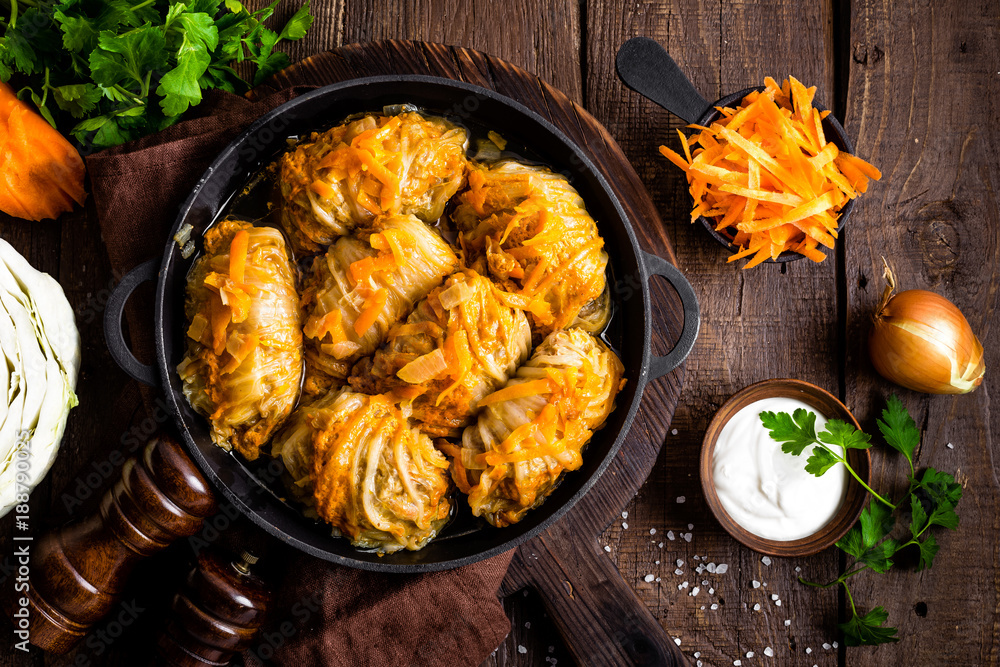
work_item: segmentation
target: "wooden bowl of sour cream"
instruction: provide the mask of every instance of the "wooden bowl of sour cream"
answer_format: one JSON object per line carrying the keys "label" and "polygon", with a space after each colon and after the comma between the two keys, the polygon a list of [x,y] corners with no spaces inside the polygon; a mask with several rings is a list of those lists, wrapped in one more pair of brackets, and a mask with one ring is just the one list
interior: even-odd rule
{"label": "wooden bowl of sour cream", "polygon": [[[856,523],[867,499],[867,491],[838,463],[819,478],[804,471],[810,448],[798,456],[782,452],[780,444],[773,441],[758,419],[760,411],[793,412],[798,406],[816,413],[816,432],[822,432],[826,419],[839,419],[861,429],[851,412],[832,394],[808,382],[791,379],[771,379],[750,386],[735,394],[717,411],[704,436],[700,462],[701,483],[709,507],[724,529],[739,542],[760,553],[780,557],[809,556],[832,546]],[[847,458],[853,469],[867,484],[870,480],[870,450],[849,449]]]}

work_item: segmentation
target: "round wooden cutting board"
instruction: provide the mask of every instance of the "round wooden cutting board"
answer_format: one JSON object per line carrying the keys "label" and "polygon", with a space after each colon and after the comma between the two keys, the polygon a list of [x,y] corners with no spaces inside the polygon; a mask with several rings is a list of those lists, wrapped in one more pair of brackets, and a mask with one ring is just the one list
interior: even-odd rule
{"label": "round wooden cutting board", "polygon": [[[507,595],[530,585],[538,590],[572,652],[581,664],[687,664],[684,657],[619,573],[614,563],[600,547],[597,538],[634,496],[653,467],[680,396],[684,373],[684,366],[647,386],[635,421],[614,463],[588,493],[562,520],[517,550],[501,591]],[[345,46],[307,59],[286,69],[254,91],[257,97],[293,85],[326,85],[358,77],[393,74],[420,74],[456,79],[497,91],[524,104],[552,122],[583,149],[601,170],[620,200],[644,249],[677,263],[656,209],[635,171],[607,130],[579,105],[537,77],[509,63],[474,50],[423,42],[395,40]],[[679,299],[654,283],[651,287],[654,331],[648,335],[673,343],[678,338],[684,318]],[[633,332],[632,338],[639,341],[646,332]]]}

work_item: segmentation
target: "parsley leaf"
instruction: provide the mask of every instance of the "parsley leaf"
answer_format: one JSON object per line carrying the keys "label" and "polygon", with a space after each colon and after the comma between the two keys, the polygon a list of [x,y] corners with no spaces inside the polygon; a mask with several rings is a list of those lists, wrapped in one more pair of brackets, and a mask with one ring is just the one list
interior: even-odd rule
{"label": "parsley leaf", "polygon": [[764,427],[770,431],[770,437],[778,442],[783,442],[782,451],[798,456],[807,446],[816,442],[815,424],[816,414],[799,407],[791,416],[786,412],[777,413],[766,411],[761,412],[759,417]]}
{"label": "parsley leaf", "polygon": [[911,516],[910,531],[913,539],[917,539],[923,531],[927,524],[928,515],[924,508],[922,503],[916,494],[911,495]]}
{"label": "parsley leaf", "polygon": [[821,442],[832,445],[837,445],[847,449],[867,449],[871,447],[870,436],[858,430],[853,426],[843,421],[835,419],[830,419],[826,425],[826,430],[819,433],[818,438]]}
{"label": "parsley leaf", "polygon": [[882,606],[878,606],[863,616],[859,616],[855,613],[849,621],[838,626],[844,633],[845,641],[848,646],[877,645],[892,642],[898,642],[897,629],[892,627],[883,627],[889,616]]}
{"label": "parsley leaf", "polygon": [[96,83],[106,86],[112,86],[122,83],[144,85],[148,76],[154,70],[163,68],[167,62],[167,55],[164,36],[162,31],[152,26],[145,26],[121,35],[117,35],[109,31],[103,31],[98,38],[98,48],[91,53],[89,61],[93,78]]}
{"label": "parsley leaf", "polygon": [[928,520],[928,525],[938,525],[953,530],[959,525],[959,519],[955,509],[963,493],[962,486],[955,482],[954,477],[947,473],[937,471],[932,468],[927,468],[918,483],[918,489],[923,491],[932,507]]}
{"label": "parsley leaf", "polygon": [[814,446],[807,460],[805,467],[806,472],[818,477],[822,475],[833,466],[844,461],[838,456],[825,447],[821,446]]}
{"label": "parsley leaf", "polygon": [[297,40],[303,38],[313,22],[313,18],[309,13],[309,0],[306,1],[289,20],[280,32],[279,39]]}
{"label": "parsley leaf", "polygon": [[887,406],[882,412],[882,419],[877,420],[877,425],[887,444],[903,454],[907,459],[913,473],[913,456],[920,441],[920,431],[898,397],[894,394],[887,402]]}
{"label": "parsley leaf", "polygon": [[895,520],[892,510],[885,505],[873,501],[862,512],[859,521],[836,545],[860,562],[877,572],[885,572],[893,566],[892,558],[899,549],[899,542],[891,539],[882,541],[891,531],[895,524]]}
{"label": "parsley leaf", "polygon": [[932,566],[934,557],[938,551],[939,547],[933,534],[928,534],[926,538],[922,541],[916,542],[919,549],[919,559],[917,571],[928,569]]}

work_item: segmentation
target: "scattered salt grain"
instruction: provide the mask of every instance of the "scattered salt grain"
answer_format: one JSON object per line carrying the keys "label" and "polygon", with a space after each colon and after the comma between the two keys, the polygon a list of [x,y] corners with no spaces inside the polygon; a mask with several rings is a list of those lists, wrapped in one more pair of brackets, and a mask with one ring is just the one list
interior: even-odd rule
{"label": "scattered salt grain", "polygon": [[716,571],[716,563],[712,562],[708,564],[706,568],[708,572],[713,573],[717,572]]}
{"label": "scattered salt grain", "polygon": [[954,449],[954,445],[951,443],[947,443],[946,447],[949,449]]}
{"label": "scattered salt grain", "polygon": [[678,429],[674,428],[676,429],[672,429],[671,432],[672,435],[677,435],[678,433]]}
{"label": "scattered salt grain", "polygon": [[679,568],[674,571],[675,576],[676,575],[678,575],[678,576],[683,574],[683,570]]}
{"label": "scattered salt grain", "polygon": [[701,660],[697,660],[696,663],[696,667],[703,667],[703,663]]}
{"label": "scattered salt grain", "polygon": [[676,566],[678,567],[682,567],[684,565],[684,561],[680,559],[679,558],[676,562]]}
{"label": "scattered salt grain", "polygon": [[754,611],[758,611],[761,609],[761,605],[758,603],[754,605],[753,609]]}
{"label": "scattered salt grain", "polygon": [[655,560],[655,564],[658,565],[660,565],[660,560]]}
{"label": "scattered salt grain", "polygon": [[661,580],[660,576],[659,578],[658,576],[655,580],[656,582],[660,582]]}
{"label": "scattered salt grain", "polygon": [[531,628],[531,624],[529,620],[528,622],[525,622],[524,626],[526,629],[530,629]]}
{"label": "scattered salt grain", "polygon": [[768,556],[764,556],[761,558],[761,562],[766,566],[770,566],[772,561],[771,560]]}
{"label": "scattered salt grain", "polygon": [[784,622],[785,627],[789,627],[791,624],[791,623],[790,619],[786,619]]}
{"label": "scattered salt grain", "polygon": [[687,501],[686,500],[685,496],[678,496],[676,499],[676,503],[681,504],[685,503]]}
{"label": "scattered salt grain", "polygon": [[683,534],[682,537],[686,542],[690,543],[692,539],[692,533],[688,532]]}
{"label": "scattered salt grain", "polygon": [[753,580],[752,583],[752,587],[755,589],[760,588],[761,585],[759,581],[755,580]]}
{"label": "scattered salt grain", "polygon": [[604,550],[609,553],[611,552],[611,547],[606,545],[605,547],[604,545]]}
{"label": "scattered salt grain", "polygon": [[687,527],[688,527],[688,530],[693,530],[694,528],[694,524],[690,523],[689,523]]}
{"label": "scattered salt grain", "polygon": [[705,605],[702,605],[700,608],[701,610],[705,610]]}
{"label": "scattered salt grain", "polygon": [[700,591],[700,587],[696,586],[694,587],[693,587],[689,596],[693,596],[691,597],[697,596]]}
{"label": "scattered salt grain", "polygon": [[651,528],[649,532],[650,535],[655,535],[657,531],[656,530],[655,528]]}
{"label": "scattered salt grain", "polygon": [[706,569],[704,565],[700,564],[696,568],[696,572],[700,575]]}
{"label": "scattered salt grain", "polygon": [[749,651],[746,653],[746,657],[748,658],[752,658],[754,657],[754,653],[753,651]]}
{"label": "scattered salt grain", "polygon": [[764,650],[764,655],[768,657],[773,657],[774,653],[773,649],[770,647],[766,647]]}
{"label": "scattered salt grain", "polygon": [[682,590],[689,587],[689,583],[688,581],[684,581],[678,586],[678,590]]}
{"label": "scattered salt grain", "polygon": [[716,569],[716,574],[725,574],[728,570],[728,564],[719,564]]}
{"label": "scattered salt grain", "polygon": [[623,511],[621,514],[622,519],[627,519],[628,517],[628,513],[627,511]]}
{"label": "scattered salt grain", "polygon": [[740,667],[742,663],[741,664],[741,660],[737,659],[738,660],[734,660],[733,663],[734,667]]}
{"label": "scattered salt grain", "polygon": [[626,522],[622,522],[622,528],[627,530],[628,529],[628,525]]}
{"label": "scattered salt grain", "polygon": [[660,548],[662,549],[664,545],[664,541],[663,543],[662,541],[658,543],[658,548]]}
{"label": "scattered salt grain", "polygon": [[673,531],[669,531],[668,530],[667,535],[668,540],[672,541],[675,540],[675,535]]}
{"label": "scattered salt grain", "polygon": [[674,641],[677,646],[680,646],[681,644],[681,639],[679,638],[674,638]]}
{"label": "scattered salt grain", "polygon": [[795,571],[797,573],[801,572],[801,567],[796,566]]}
{"label": "scattered salt grain", "polygon": [[832,646],[828,643],[824,643],[823,642],[822,647],[825,650],[829,650],[831,647]]}
{"label": "scattered salt grain", "polygon": [[547,649],[548,653],[552,653],[555,651],[555,647],[554,645],[550,645]]}
{"label": "scattered salt grain", "polygon": [[812,653],[812,649],[808,647],[805,649],[805,653],[807,654],[811,654]]}
{"label": "scattered salt grain", "polygon": [[710,608],[712,609],[710,610],[717,610],[719,605],[715,603],[713,603]]}
{"label": "scattered salt grain", "polygon": [[708,580],[704,580],[701,582],[702,586],[707,586],[709,585],[709,581]]}
{"label": "scattered salt grain", "polygon": [[778,600],[779,598],[780,597],[776,594],[771,594],[771,599],[774,600]]}
{"label": "scattered salt grain", "polygon": [[715,589],[713,588],[709,588],[709,593],[710,595],[714,595],[715,591]]}
{"label": "scattered salt grain", "polygon": [[527,652],[527,648],[522,645],[518,645],[517,649],[520,654],[526,654]]}
{"label": "scattered salt grain", "polygon": [[698,658],[700,658],[701,653],[698,651],[697,651],[693,653],[693,657]]}
{"label": "scattered salt grain", "polygon": [[693,558],[695,560],[701,560],[701,557],[698,555],[694,555]]}
{"label": "scattered salt grain", "polygon": [[780,599],[775,601],[775,605],[780,607],[782,605],[782,601]]}
{"label": "scattered salt grain", "polygon": [[839,645],[837,641],[834,641],[832,644],[833,648],[838,648]]}
{"label": "scattered salt grain", "polygon": [[650,583],[654,581],[655,577],[655,575],[651,574],[647,574],[644,578],[644,582]]}

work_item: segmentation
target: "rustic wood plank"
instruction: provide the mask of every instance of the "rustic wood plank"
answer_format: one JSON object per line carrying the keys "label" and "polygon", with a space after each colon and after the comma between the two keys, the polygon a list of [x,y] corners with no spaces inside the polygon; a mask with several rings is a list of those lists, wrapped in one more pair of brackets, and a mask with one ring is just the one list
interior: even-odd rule
{"label": "rustic wood plank", "polygon": [[[820,579],[836,572],[837,556],[831,553],[794,561],[775,559],[769,567],[723,532],[705,507],[696,470],[702,435],[715,410],[733,393],[751,383],[771,377],[799,377],[837,391],[836,294],[835,262],[790,264],[785,274],[773,264],[745,272],[724,262],[726,253],[701,228],[688,224],[690,203],[681,174],[662,159],[656,149],[682,124],[680,120],[620,85],[614,70],[614,53],[624,41],[639,34],[659,39],[709,101],[763,81],[763,77],[792,74],[821,88],[820,97],[832,90],[829,4],[747,3],[644,3],[600,2],[587,5],[587,108],[610,129],[643,179],[662,215],[662,227],[638,224],[639,237],[655,251],[670,238],[680,266],[697,289],[703,315],[701,337],[689,360],[684,392],[656,468],[623,519],[616,520],[603,537],[624,576],[667,629],[677,633],[688,656],[697,651],[706,664],[723,665],[770,646],[782,664],[806,660],[805,647],[813,648],[809,664],[836,664],[836,652],[821,650],[822,643],[833,640],[838,611],[837,597],[818,598],[796,582],[795,566]],[[693,572],[700,562],[730,565],[726,575]],[[647,423],[650,438],[664,432]],[[780,608],[769,598],[772,593],[781,596]],[[696,584],[700,589],[697,598],[689,595]],[[768,584],[754,590],[752,580]]]}
{"label": "rustic wood plank", "polygon": [[389,39],[410,39],[471,48],[508,61],[538,75],[564,92],[575,101],[581,101],[582,82],[580,68],[580,24],[579,3],[571,0],[526,1],[499,3],[488,0],[421,0],[410,3],[385,3],[378,0],[345,0],[343,43],[368,42]]}
{"label": "rustic wood plank", "polygon": [[[1000,414],[990,402],[1000,391],[996,370],[1000,364],[1000,182],[995,167],[1000,161],[1000,136],[992,119],[1000,109],[1000,79],[996,56],[1000,46],[1000,17],[995,3],[986,1],[957,4],[863,0],[854,4],[852,19],[848,130],[856,139],[857,151],[880,167],[885,177],[859,202],[846,247],[849,295],[848,396],[861,423],[871,426],[887,395],[898,393],[925,432],[919,452],[919,465],[958,473],[965,489],[958,511],[962,523],[956,533],[938,532],[939,550],[932,570],[916,573],[910,558],[886,575],[860,575],[853,580],[852,594],[862,610],[883,604],[903,641],[889,648],[850,650],[850,662],[877,665],[920,664],[997,664],[1000,654],[1000,557],[995,543],[1000,529],[1000,485],[997,478]],[[986,349],[987,378],[975,393],[965,396],[928,396],[901,389],[876,376],[868,360],[866,346],[870,315],[881,291],[881,259],[883,255],[893,264],[901,289],[926,288],[950,298],[965,314]],[[875,448],[873,472],[875,488],[897,488],[908,468],[903,458]]]}

